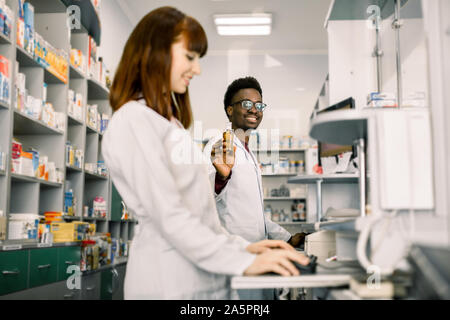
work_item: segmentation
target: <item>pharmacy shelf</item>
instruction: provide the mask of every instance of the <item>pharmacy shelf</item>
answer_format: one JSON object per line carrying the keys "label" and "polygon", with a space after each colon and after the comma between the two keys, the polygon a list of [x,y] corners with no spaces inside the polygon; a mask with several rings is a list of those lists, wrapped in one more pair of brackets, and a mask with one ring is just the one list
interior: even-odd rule
{"label": "pharmacy shelf", "polygon": [[11,39],[7,37],[7,36],[2,33],[0,33],[0,44],[10,44],[12,43]]}
{"label": "pharmacy shelf", "polygon": [[87,31],[89,35],[93,38],[98,45],[100,45],[101,33],[101,26],[100,19],[91,1],[92,0],[60,0],[65,6],[69,7],[73,5],[80,7],[81,19],[80,19],[81,23]]}
{"label": "pharmacy shelf", "polygon": [[16,45],[17,56],[16,58],[19,63],[19,67],[23,68],[24,67],[36,67],[43,68],[44,70],[44,82],[50,84],[65,84],[65,81],[59,77],[59,75],[54,74],[43,65],[36,60],[35,60],[33,56],[20,46]]}
{"label": "pharmacy shelf", "polygon": [[295,176],[298,174],[294,173],[264,173],[262,174],[263,178],[265,176],[269,177],[267,176],[286,176],[284,177],[291,176]]}
{"label": "pharmacy shelf", "polygon": [[8,103],[4,102],[5,101],[0,101],[0,108],[10,109],[8,108],[10,108]]}
{"label": "pharmacy shelf", "polygon": [[[87,159],[94,163],[102,159],[99,139],[103,135],[95,129],[86,128],[85,116],[79,120],[68,114],[67,96],[69,88],[83,95],[83,111],[89,102],[99,105],[99,112],[111,115],[112,111],[109,105],[109,90],[103,85],[92,79],[88,80],[88,76],[69,64],[67,81],[63,81],[58,75],[52,74],[55,70],[48,67],[16,44],[16,32],[12,32],[10,40],[0,34],[0,43],[3,49],[3,54],[10,62],[10,70],[15,70],[15,60],[19,63],[19,72],[26,74],[26,86],[30,95],[40,98],[42,85],[44,82],[48,84],[47,95],[49,102],[53,103],[56,111],[67,114],[67,128],[63,131],[53,128],[15,108],[17,104],[14,87],[17,77],[15,72],[11,72],[11,104],[0,103],[0,134],[8,143],[4,146],[10,149],[12,138],[18,138],[25,147],[34,147],[57,162],[58,167],[66,167],[64,184],[45,181],[32,177],[11,173],[10,169],[0,172],[0,192],[4,195],[0,200],[0,206],[8,220],[9,214],[13,212],[43,212],[49,210],[62,212],[64,207],[64,193],[66,185],[72,189],[77,200],[76,216],[62,216],[65,222],[79,220],[97,224],[97,232],[110,232],[111,228],[106,218],[82,218],[82,210],[84,206],[92,207],[94,198],[99,195],[106,200],[108,218],[111,213],[111,177],[88,173],[84,174],[84,169],[66,166],[68,161],[65,149],[65,142],[70,141],[80,150],[84,151]],[[68,53],[73,45],[87,51],[88,33],[92,35],[98,44],[100,39],[100,24],[98,16],[90,0],[28,0],[35,8],[35,28],[45,40]],[[36,240],[0,240],[0,251],[5,245],[7,250],[13,250],[12,245],[16,248],[32,248],[49,247],[48,243],[39,245]],[[67,8],[70,4],[80,7],[82,27],[78,30],[69,30],[67,23]],[[132,240],[136,223],[129,223],[118,223],[116,235],[124,241]],[[8,0],[7,3],[15,14],[13,27],[17,21],[18,1]],[[6,164],[11,161],[11,150],[1,150],[7,153]],[[79,243],[58,243],[51,246],[81,245]],[[8,239],[8,227],[6,237]]]}
{"label": "pharmacy shelf", "polygon": [[[394,13],[394,0],[365,0],[361,1],[347,0],[335,0],[331,2],[328,14],[325,21],[325,28],[329,21],[336,20],[367,20],[368,16],[367,12],[367,8],[372,5],[377,5],[380,9],[380,14],[382,19],[386,19]],[[404,6],[409,0],[401,0],[401,6]],[[402,19],[407,18],[412,18],[415,16],[407,16],[405,17],[402,12]]]}
{"label": "pharmacy shelf", "polygon": [[40,67],[42,68],[43,66],[35,60],[33,56],[20,46],[16,45],[16,50],[17,54],[16,59],[19,63],[20,68],[25,67]]}
{"label": "pharmacy shelf", "polygon": [[96,129],[86,124],[86,128],[88,132],[92,133],[96,133],[100,134],[100,132]]}
{"label": "pharmacy shelf", "polygon": [[252,152],[257,153],[267,153],[278,152],[282,153],[295,152],[303,152],[309,149],[307,148],[302,148],[298,149],[279,149],[261,150],[251,150]]}
{"label": "pharmacy shelf", "polygon": [[40,185],[47,188],[51,187],[54,188],[59,188],[63,186],[63,184],[62,183],[52,182],[44,180],[38,179],[40,184],[42,184]]}
{"label": "pharmacy shelf", "polygon": [[63,184],[55,182],[48,181],[29,176],[24,175],[15,173],[11,173],[11,178],[13,181],[26,182],[30,182],[39,183],[44,186],[49,187],[55,187],[57,188],[62,187]]}
{"label": "pharmacy shelf", "polygon": [[349,110],[340,110],[319,114],[310,121],[310,131],[309,133],[311,137],[319,141],[341,145],[353,145],[358,139],[367,139],[367,119],[373,114],[373,110],[365,109],[353,109]]}
{"label": "pharmacy shelf", "polygon": [[13,181],[24,182],[28,182],[39,183],[39,181],[37,178],[29,176],[19,174],[15,173],[11,173],[11,180]]}
{"label": "pharmacy shelf", "polygon": [[109,99],[109,89],[105,87],[105,86],[96,80],[89,78],[88,79],[88,100],[105,100]]}
{"label": "pharmacy shelf", "polygon": [[70,79],[84,79],[86,78],[84,74],[79,69],[75,67],[70,64],[70,71],[69,75]]}
{"label": "pharmacy shelf", "polygon": [[82,217],[83,220],[88,221],[103,221],[105,222],[109,220],[107,218],[93,217]]}
{"label": "pharmacy shelf", "polygon": [[66,168],[68,172],[81,172],[83,171],[82,168],[77,168],[79,167],[72,166],[68,164],[66,164]]}
{"label": "pharmacy shelf", "polygon": [[262,200],[267,201],[289,201],[300,200],[304,200],[307,198],[305,197],[266,197]]}
{"label": "pharmacy shelf", "polygon": [[72,220],[78,221],[76,220],[81,220],[81,218],[77,216],[74,216],[64,215],[61,217],[65,220],[74,221]]}
{"label": "pharmacy shelf", "polygon": [[37,243],[36,241],[30,242],[21,241],[22,243],[17,242],[17,241],[10,240],[0,245],[0,251],[9,251],[27,249],[45,248],[56,247],[64,247],[77,246],[81,246],[81,242],[58,242],[49,244],[41,243]]}
{"label": "pharmacy shelf", "polygon": [[64,133],[63,131],[53,128],[47,125],[41,121],[37,120],[32,117],[21,112],[16,109],[14,112],[14,134],[21,135],[45,135],[54,134],[63,135]]}
{"label": "pharmacy shelf", "polygon": [[288,183],[297,184],[313,184],[319,181],[323,183],[358,183],[358,174],[331,174],[329,175],[299,175],[293,178],[288,179]]}
{"label": "pharmacy shelf", "polygon": [[75,118],[73,115],[69,114],[68,115],[68,121],[69,125],[83,125],[83,124],[82,120]]}
{"label": "pharmacy shelf", "polygon": [[105,176],[91,172],[85,170],[85,176],[87,180],[99,180],[97,179],[104,180],[108,180],[108,176]]}

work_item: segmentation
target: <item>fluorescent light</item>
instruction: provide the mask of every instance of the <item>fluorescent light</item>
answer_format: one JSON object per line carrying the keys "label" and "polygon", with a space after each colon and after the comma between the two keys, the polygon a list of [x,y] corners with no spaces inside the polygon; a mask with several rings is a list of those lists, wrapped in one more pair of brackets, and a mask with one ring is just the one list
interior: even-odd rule
{"label": "fluorescent light", "polygon": [[271,14],[237,14],[235,15],[214,15],[214,21],[216,25],[271,25],[272,20]]}
{"label": "fluorescent light", "polygon": [[222,14],[214,15],[214,21],[217,27],[217,31],[219,35],[227,36],[246,35],[270,35],[271,31],[272,15],[267,13],[255,13],[253,14]]}
{"label": "fluorescent light", "polygon": [[251,25],[247,26],[217,26],[217,31],[219,35],[227,36],[244,35],[270,35],[271,31],[271,26],[269,25]]}

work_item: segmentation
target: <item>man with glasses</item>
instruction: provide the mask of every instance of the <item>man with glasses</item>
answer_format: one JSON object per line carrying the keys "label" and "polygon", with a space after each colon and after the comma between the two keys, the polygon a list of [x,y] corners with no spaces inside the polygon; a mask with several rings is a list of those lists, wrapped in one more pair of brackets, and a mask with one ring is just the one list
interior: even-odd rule
{"label": "man with glasses", "polygon": [[[220,137],[210,140],[203,153],[211,158],[211,165],[209,169],[210,177],[214,185],[217,208],[222,225],[232,234],[236,234],[251,242],[267,239],[285,240],[296,248],[304,238],[304,234],[297,234],[293,236],[283,228],[264,216],[263,191],[260,167],[255,156],[248,147],[250,132],[257,129],[263,118],[263,112],[267,107],[262,98],[262,90],[257,80],[251,76],[235,80],[228,86],[224,99],[224,105],[225,111],[234,132],[233,147],[231,152],[226,150],[226,142]],[[274,289],[265,289],[263,290],[238,290],[239,299],[274,299]]]}

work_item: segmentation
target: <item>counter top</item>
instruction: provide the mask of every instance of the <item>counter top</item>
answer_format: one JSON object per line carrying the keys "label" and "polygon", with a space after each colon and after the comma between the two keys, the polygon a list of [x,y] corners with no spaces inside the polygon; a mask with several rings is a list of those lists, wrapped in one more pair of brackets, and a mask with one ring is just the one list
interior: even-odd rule
{"label": "counter top", "polygon": [[82,271],[82,274],[85,275],[93,274],[94,273],[104,271],[114,267],[116,267],[120,265],[125,264],[127,263],[128,257],[119,257],[115,259],[114,263],[108,265],[104,265],[94,270],[90,270]]}
{"label": "counter top", "polygon": [[332,287],[337,287],[348,286],[351,278],[356,275],[365,274],[363,269],[354,264],[347,264],[335,262],[325,264],[327,265],[323,267],[319,266],[318,265],[316,274],[287,277],[276,275],[246,276],[238,276],[232,277],[231,285],[232,289],[249,289],[272,288],[309,288]]}
{"label": "counter top", "polygon": [[7,242],[1,243],[0,241],[0,251],[10,251],[28,249],[50,248],[55,247],[81,246],[81,242],[66,242],[47,244],[43,243],[29,242]]}

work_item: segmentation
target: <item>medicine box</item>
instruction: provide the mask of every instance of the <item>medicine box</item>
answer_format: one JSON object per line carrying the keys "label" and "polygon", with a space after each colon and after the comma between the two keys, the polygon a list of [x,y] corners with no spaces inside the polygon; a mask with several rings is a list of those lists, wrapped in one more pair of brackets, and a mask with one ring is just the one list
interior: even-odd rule
{"label": "medicine box", "polygon": [[6,220],[6,216],[0,216],[0,240],[6,240],[6,226],[7,222]]}
{"label": "medicine box", "polygon": [[72,223],[52,223],[50,229],[51,234],[52,232],[54,239],[53,237],[54,242],[72,242],[77,241],[76,231],[75,227],[76,225]]}

